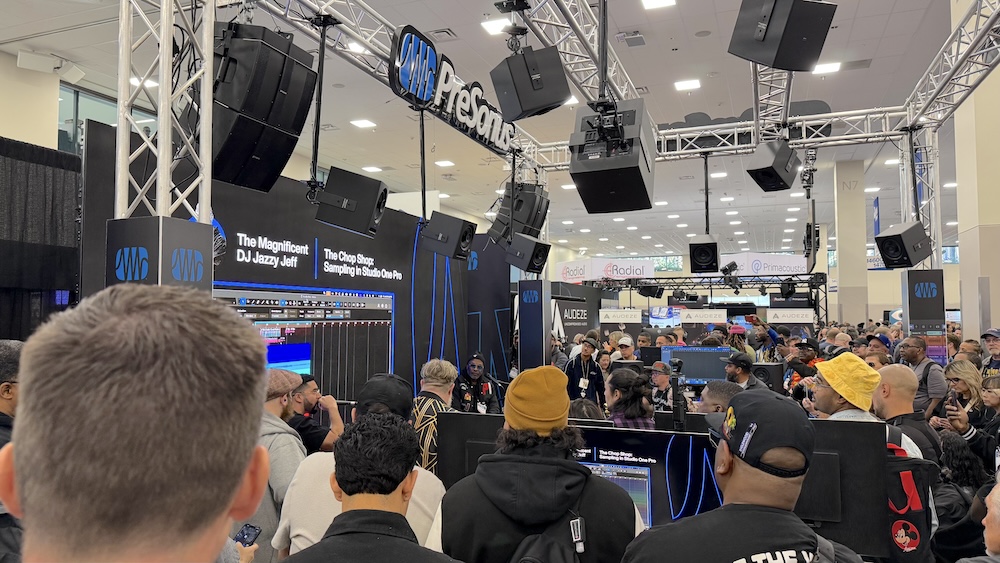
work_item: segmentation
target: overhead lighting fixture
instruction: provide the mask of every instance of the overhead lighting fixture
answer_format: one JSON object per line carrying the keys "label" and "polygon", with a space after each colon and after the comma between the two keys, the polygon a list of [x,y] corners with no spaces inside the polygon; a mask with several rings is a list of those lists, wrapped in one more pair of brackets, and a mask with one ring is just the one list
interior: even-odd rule
{"label": "overhead lighting fixture", "polygon": [[485,216],[490,217],[494,217],[498,214],[496,212],[492,211],[488,211],[484,213]]}
{"label": "overhead lighting fixture", "polygon": [[729,225],[739,225],[743,222],[739,221],[730,221]]}
{"label": "overhead lighting fixture", "polygon": [[697,236],[697,234],[693,233],[689,233],[685,235],[687,236],[685,237],[691,238]]}
{"label": "overhead lighting fixture", "polygon": [[454,166],[454,162],[446,160],[441,160],[443,161],[436,161],[435,164],[440,167],[449,167]]}
{"label": "overhead lighting fixture", "polygon": [[665,254],[674,254],[674,251],[672,250],[669,250],[665,251]]}
{"label": "overhead lighting fixture", "polygon": [[370,54],[372,53],[362,45],[351,40],[348,44],[348,48],[351,52],[359,54]]}
{"label": "overhead lighting fixture", "polygon": [[588,249],[588,247],[579,247],[578,251],[587,251]]}
{"label": "overhead lighting fixture", "polygon": [[630,256],[637,256],[638,254],[638,252],[629,252]]}
{"label": "overhead lighting fixture", "polygon": [[511,24],[510,20],[503,18],[499,19],[489,20],[481,22],[482,27],[491,35],[500,35],[505,27]]}
{"label": "overhead lighting fixture", "polygon": [[797,218],[792,217],[784,219],[787,222],[796,222],[797,220]]}
{"label": "overhead lighting fixture", "polygon": [[[741,251],[746,252],[750,251],[751,250],[747,247],[743,247],[742,249],[741,247]],[[734,291],[737,295],[739,294],[739,290],[738,289]]]}
{"label": "overhead lighting fixture", "polygon": [[885,161],[885,165],[890,166],[898,165],[901,161],[898,159],[888,159]]}
{"label": "overhead lighting fixture", "polygon": [[792,247],[786,246],[782,246],[781,249],[784,250],[788,250]]}
{"label": "overhead lighting fixture", "polygon": [[496,192],[494,193],[500,194],[504,194],[506,190],[504,189],[498,189],[494,191]]}
{"label": "overhead lighting fixture", "polygon": [[699,89],[701,85],[699,79],[690,80],[678,81],[674,83],[675,89],[678,91],[687,91]]}
{"label": "overhead lighting fixture", "polygon": [[652,237],[649,235],[645,235],[640,238],[643,240],[650,240]]}
{"label": "overhead lighting fixture", "polygon": [[728,211],[727,210],[726,215],[737,215],[740,213],[737,211]]}
{"label": "overhead lighting fixture", "polygon": [[814,74],[827,74],[836,72],[840,70],[841,66],[841,62],[835,62],[833,63],[817,64],[812,72]]}
{"label": "overhead lighting fixture", "polygon": [[625,248],[625,246],[621,245],[619,245],[615,247],[617,250],[621,250]]}
{"label": "overhead lighting fixture", "polygon": [[366,172],[373,173],[381,172],[382,170],[381,168],[374,166],[367,166],[362,168],[362,170]]}
{"label": "overhead lighting fixture", "polygon": [[602,237],[598,239],[601,242],[606,242],[610,240],[606,237]]}
{"label": "overhead lighting fixture", "polygon": [[944,183],[943,186],[945,188],[955,188],[959,185],[958,184],[954,182]]}
{"label": "overhead lighting fixture", "polygon": [[575,184],[568,184],[560,186],[565,190],[571,190],[576,189],[576,188]]}
{"label": "overhead lighting fixture", "polygon": [[734,201],[735,198],[730,196],[726,196],[728,197],[724,197],[720,198],[720,201],[723,202],[730,202]]}
{"label": "overhead lighting fixture", "polygon": [[737,241],[737,243],[743,245],[741,244],[746,244],[749,242],[746,240],[739,240],[741,241]]}
{"label": "overhead lighting fixture", "polygon": [[354,120],[349,123],[359,128],[372,128],[376,126],[376,123],[366,119],[362,119],[358,120]]}
{"label": "overhead lighting fixture", "polygon": [[782,242],[792,242],[792,239],[782,239],[781,243]]}
{"label": "overhead lighting fixture", "polygon": [[562,221],[563,226],[564,225],[571,225],[575,223],[571,220],[566,220]]}
{"label": "overhead lighting fixture", "polygon": [[648,10],[672,6],[676,5],[676,0],[642,0],[644,8]]}
{"label": "overhead lighting fixture", "polygon": [[665,245],[661,244],[657,244],[653,246],[656,248],[661,248]]}
{"label": "overhead lighting fixture", "polygon": [[445,193],[439,193],[438,196],[441,199],[446,199],[451,197],[449,194]]}
{"label": "overhead lighting fixture", "polygon": [[689,225],[685,223],[679,223],[681,224],[677,224],[677,228],[685,228]]}
{"label": "overhead lighting fixture", "polygon": [[794,207],[787,208],[787,211],[790,212],[797,212],[801,210],[801,208],[795,207]]}
{"label": "overhead lighting fixture", "polygon": [[725,172],[716,172],[710,174],[710,177],[714,179],[719,179],[727,177],[729,175]]}
{"label": "overhead lighting fixture", "polygon": [[784,233],[794,233],[795,231],[795,229],[784,229]]}
{"label": "overhead lighting fixture", "polygon": [[558,242],[557,243],[563,244],[568,243],[568,240],[566,239],[560,239],[556,241]]}
{"label": "overhead lighting fixture", "polygon": [[668,202],[666,201],[658,201],[654,203],[654,205],[659,206],[663,206],[668,205]]}
{"label": "overhead lighting fixture", "polygon": [[577,104],[579,101],[576,97],[575,95],[571,95],[571,97],[563,104],[568,106]]}
{"label": "overhead lighting fixture", "polygon": [[625,219],[621,217],[617,217],[612,220],[615,222],[624,222],[625,220]]}
{"label": "overhead lighting fixture", "polygon": [[638,227],[636,226],[628,226],[627,229],[629,231],[633,231],[638,230]]}
{"label": "overhead lighting fixture", "polygon": [[734,235],[743,235],[746,233],[743,231],[736,231],[735,230]]}
{"label": "overhead lighting fixture", "polygon": [[596,254],[594,255],[598,257],[602,257],[605,255],[602,253],[598,253]]}
{"label": "overhead lighting fixture", "polygon": [[874,193],[879,192],[881,188],[879,187],[869,187],[864,189],[865,194],[866,193]]}
{"label": "overhead lighting fixture", "polygon": [[805,192],[795,192],[790,194],[790,197],[796,198],[800,197],[804,197],[806,195]]}
{"label": "overhead lighting fixture", "polygon": [[[150,88],[157,87],[158,83],[152,80],[147,79],[144,83],[145,86]],[[131,85],[135,86],[139,86],[140,82],[139,78],[135,77],[131,77],[129,81]]]}
{"label": "overhead lighting fixture", "polygon": [[675,219],[679,218],[679,215],[675,214],[671,214],[666,217],[669,219]]}
{"label": "overhead lighting fixture", "polygon": [[868,243],[867,242],[866,247],[873,247],[876,245],[873,243]]}
{"label": "overhead lighting fixture", "polygon": [[958,224],[958,222],[956,221],[946,222],[946,226],[957,226]]}
{"label": "overhead lighting fixture", "polygon": [[582,233],[590,233],[591,231],[591,229],[587,229],[586,228],[578,230],[580,231],[578,232]]}

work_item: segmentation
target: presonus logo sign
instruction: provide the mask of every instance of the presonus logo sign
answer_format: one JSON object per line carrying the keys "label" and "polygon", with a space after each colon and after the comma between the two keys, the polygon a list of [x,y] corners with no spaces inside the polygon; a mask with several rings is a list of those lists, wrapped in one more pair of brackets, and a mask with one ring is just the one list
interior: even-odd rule
{"label": "presonus logo sign", "polygon": [[478,261],[479,263],[478,254],[476,251],[472,251],[469,257],[468,262],[468,271],[476,271],[478,268]]}
{"label": "presonus logo sign", "polygon": [[914,289],[914,294],[916,298],[927,299],[938,297],[938,287],[936,283],[930,282],[920,282],[915,284]]}
{"label": "presonus logo sign", "polygon": [[522,299],[524,303],[529,304],[533,304],[538,303],[540,299],[538,290],[526,290],[522,295]]}
{"label": "presonus logo sign", "polygon": [[198,250],[177,248],[173,251],[171,257],[171,274],[174,280],[185,282],[197,282],[203,279],[204,268],[203,257],[202,253]]}
{"label": "presonus logo sign", "polygon": [[148,276],[149,262],[148,250],[144,247],[125,247],[120,249],[116,252],[115,259],[115,274],[117,280],[125,282],[145,280]]}
{"label": "presonus logo sign", "polygon": [[390,88],[401,98],[418,107],[427,107],[452,124],[460,127],[469,136],[504,153],[509,149],[515,133],[513,124],[504,122],[502,113],[483,99],[484,91],[478,81],[467,84],[459,79],[450,60],[437,52],[432,41],[408,24],[398,31],[393,41],[390,57],[392,64],[388,78]]}

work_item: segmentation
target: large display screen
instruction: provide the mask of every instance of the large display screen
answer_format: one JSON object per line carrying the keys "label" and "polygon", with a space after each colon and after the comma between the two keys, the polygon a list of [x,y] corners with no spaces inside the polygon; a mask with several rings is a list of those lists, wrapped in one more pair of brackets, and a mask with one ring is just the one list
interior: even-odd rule
{"label": "large display screen", "polygon": [[300,291],[279,291],[280,285],[271,290],[254,287],[215,289],[214,296],[234,307],[239,314],[252,322],[268,345],[268,367],[286,369],[297,373],[313,375],[324,394],[331,394],[339,400],[354,400],[357,392],[370,376],[377,373],[391,373],[393,368],[393,348],[392,344],[394,304],[393,294],[339,290],[326,290],[321,293]]}
{"label": "large display screen", "polygon": [[662,360],[668,364],[673,358],[683,362],[681,372],[684,377],[684,384],[705,384],[711,380],[720,380],[726,378],[725,365],[721,360],[727,359],[733,352],[729,347],[680,347],[664,346],[662,350]]}

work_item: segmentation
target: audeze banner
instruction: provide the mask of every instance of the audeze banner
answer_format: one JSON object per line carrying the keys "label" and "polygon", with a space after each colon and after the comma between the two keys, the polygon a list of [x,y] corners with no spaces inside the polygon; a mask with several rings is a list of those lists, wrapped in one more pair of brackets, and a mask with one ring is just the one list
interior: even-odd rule
{"label": "audeze banner", "polygon": [[814,324],[815,318],[815,312],[811,309],[772,309],[767,309],[766,319],[769,324],[803,324],[810,325]]}
{"label": "audeze banner", "polygon": [[389,84],[395,94],[417,107],[424,107],[450,120],[454,124],[461,125],[467,135],[499,152],[507,152],[515,135],[514,124],[504,122],[501,112],[483,98],[484,90],[478,82],[466,84],[458,78],[448,57],[438,53],[432,41],[412,26],[406,25],[394,37],[390,57],[393,65],[388,74]]}
{"label": "audeze banner", "polygon": [[642,313],[641,309],[600,309],[599,313],[600,323],[604,324],[621,323],[619,324],[642,323]]}
{"label": "audeze banner", "polygon": [[723,309],[685,309],[680,314],[680,319],[682,324],[723,324],[727,322],[727,310]]}

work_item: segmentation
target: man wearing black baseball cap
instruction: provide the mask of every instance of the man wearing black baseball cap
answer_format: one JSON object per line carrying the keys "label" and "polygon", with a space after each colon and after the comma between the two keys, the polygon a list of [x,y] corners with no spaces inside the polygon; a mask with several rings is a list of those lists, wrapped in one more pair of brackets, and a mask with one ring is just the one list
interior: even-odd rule
{"label": "man wearing black baseball cap", "polygon": [[729,381],[736,383],[741,386],[744,390],[752,390],[757,389],[768,390],[767,385],[759,380],[751,373],[754,363],[752,358],[748,354],[742,353],[734,353],[727,358],[721,358],[722,361],[726,363],[725,368],[726,376]]}
{"label": "man wearing black baseball cap", "polygon": [[813,338],[807,338],[795,345],[795,349],[785,359],[790,369],[794,371],[790,384],[790,386],[796,385],[802,378],[815,376],[817,372],[815,365],[823,360],[817,356],[820,352],[820,346],[817,340]]}
{"label": "man wearing black baseball cap", "polygon": [[[792,512],[798,499],[814,450],[814,430],[804,411],[793,400],[771,393],[753,391],[739,393],[732,398],[726,413],[713,413],[706,416],[713,442],[718,444],[715,459],[715,476],[723,495],[723,507],[644,532],[628,546],[622,563],[662,562],[665,552],[678,561],[791,561],[790,554],[798,561],[826,560],[841,563],[861,563],[860,557],[849,549],[822,538]],[[753,522],[768,522],[769,534]],[[726,541],[718,541],[722,530]]]}
{"label": "man wearing black baseball cap", "polygon": [[568,361],[563,371],[568,377],[567,391],[571,401],[578,398],[589,399],[603,408],[605,401],[605,384],[602,371],[594,356],[599,346],[596,340],[592,338],[586,338],[582,341],[580,353]]}

